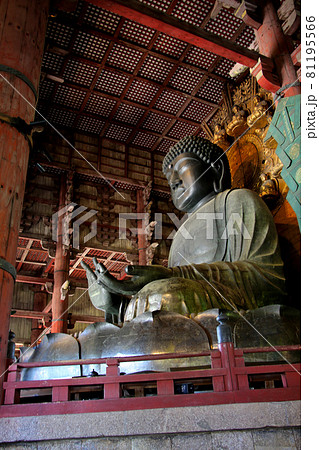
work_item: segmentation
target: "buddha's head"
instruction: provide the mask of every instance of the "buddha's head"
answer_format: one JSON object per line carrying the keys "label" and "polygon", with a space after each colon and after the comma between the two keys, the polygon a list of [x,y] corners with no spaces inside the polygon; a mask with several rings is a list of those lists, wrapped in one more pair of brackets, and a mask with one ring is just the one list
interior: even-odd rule
{"label": "buddha's head", "polygon": [[195,136],[187,136],[173,146],[165,157],[163,163],[163,171],[169,182],[173,202],[176,208],[185,212],[192,212],[196,210],[216,195],[226,189],[231,187],[231,179],[229,166],[227,158],[225,154],[221,148],[206,139]]}

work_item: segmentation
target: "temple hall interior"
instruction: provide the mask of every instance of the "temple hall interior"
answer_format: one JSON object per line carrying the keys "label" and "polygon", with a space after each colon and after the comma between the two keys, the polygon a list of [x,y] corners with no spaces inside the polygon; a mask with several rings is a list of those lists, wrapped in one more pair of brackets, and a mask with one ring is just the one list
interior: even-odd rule
{"label": "temple hall interior", "polygon": [[[3,448],[135,448],[142,449],[281,448],[300,448],[300,242],[300,188],[301,2],[296,0],[253,1],[221,0],[2,0],[0,6],[0,223],[0,314],[0,441]],[[231,188],[228,198],[249,190],[258,207],[230,203],[240,211],[239,220],[254,233],[254,243],[238,257],[238,229],[228,238],[223,259],[205,260],[202,239],[194,247],[194,274],[181,269],[174,254],[188,210],[179,210],[163,161],[172,154],[167,171],[175,169],[179,143],[189,135],[195,144],[218,148],[228,159]],[[130,275],[139,266],[147,266],[150,279],[138,288],[117,291],[100,281],[98,270],[105,270],[111,286],[131,286],[136,279]],[[280,300],[271,300],[278,279],[286,286]],[[219,294],[230,306],[218,302],[209,290],[216,280]],[[154,282],[166,290],[142,294]],[[199,149],[194,157],[198,165],[206,163]],[[232,300],[232,282],[243,301]],[[207,283],[203,294],[190,286]],[[152,275],[153,266],[160,267],[162,276]],[[207,170],[219,170],[213,161]],[[180,276],[184,284],[171,285]],[[223,195],[212,181],[217,197]]]}

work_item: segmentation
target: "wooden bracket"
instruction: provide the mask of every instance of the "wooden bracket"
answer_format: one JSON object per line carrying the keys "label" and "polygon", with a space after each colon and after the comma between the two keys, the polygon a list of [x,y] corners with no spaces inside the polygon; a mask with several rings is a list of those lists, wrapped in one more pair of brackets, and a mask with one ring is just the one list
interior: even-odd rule
{"label": "wooden bracket", "polygon": [[261,26],[263,21],[261,11],[260,5],[258,1],[248,1],[242,0],[241,4],[234,14],[238,18],[242,19],[247,26],[251,26],[252,28],[257,29]]}
{"label": "wooden bracket", "polygon": [[259,85],[266,90],[271,92],[276,93],[281,86],[279,78],[274,72],[274,65],[269,64],[269,58],[265,59],[265,60],[261,57],[258,62],[251,70],[251,75],[255,77]]}

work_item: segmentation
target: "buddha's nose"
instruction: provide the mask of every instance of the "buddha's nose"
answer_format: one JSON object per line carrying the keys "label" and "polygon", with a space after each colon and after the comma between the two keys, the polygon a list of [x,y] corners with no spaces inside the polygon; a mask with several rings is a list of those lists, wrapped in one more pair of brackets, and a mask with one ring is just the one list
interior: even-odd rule
{"label": "buddha's nose", "polygon": [[170,188],[173,190],[175,190],[182,184],[182,180],[177,176],[176,172],[173,172],[173,173],[169,181]]}

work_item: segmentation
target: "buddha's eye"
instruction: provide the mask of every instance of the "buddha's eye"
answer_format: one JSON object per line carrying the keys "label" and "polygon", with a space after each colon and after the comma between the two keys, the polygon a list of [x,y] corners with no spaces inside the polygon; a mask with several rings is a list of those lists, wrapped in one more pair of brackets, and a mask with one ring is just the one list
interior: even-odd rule
{"label": "buddha's eye", "polygon": [[180,175],[184,173],[185,171],[189,171],[191,172],[197,168],[201,164],[200,162],[195,160],[190,159],[188,160],[183,162],[182,164],[178,165],[178,166],[177,170]]}
{"label": "buddha's eye", "polygon": [[189,170],[189,166],[187,165],[185,165],[178,168],[178,174],[181,175],[186,171]]}

